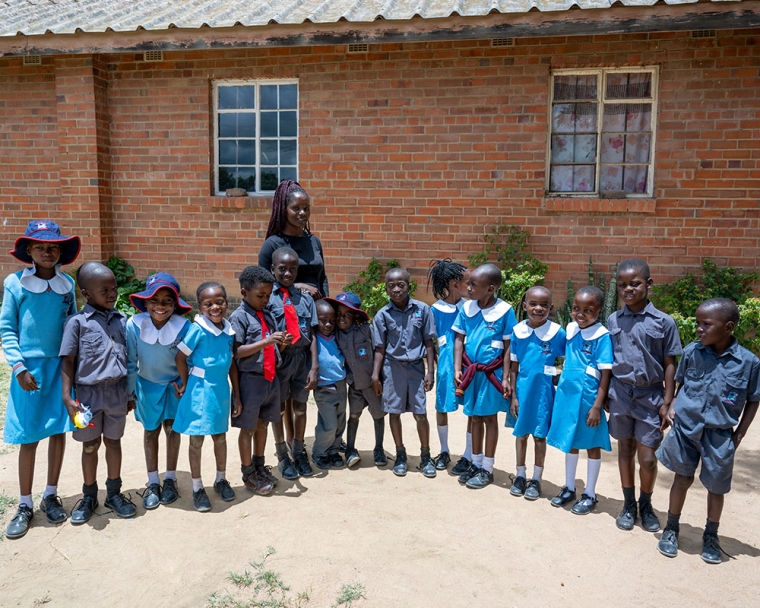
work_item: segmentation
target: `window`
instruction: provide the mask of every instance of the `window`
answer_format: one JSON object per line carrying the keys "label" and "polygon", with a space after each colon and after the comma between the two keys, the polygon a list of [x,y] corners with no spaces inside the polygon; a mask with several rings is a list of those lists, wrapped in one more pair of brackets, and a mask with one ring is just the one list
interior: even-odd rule
{"label": "window", "polygon": [[556,195],[595,195],[612,198],[633,197],[652,197],[652,187],[656,108],[657,68],[591,70],[560,70],[552,72],[550,117],[551,133],[549,145],[547,192]]}
{"label": "window", "polygon": [[215,131],[215,179],[216,191],[219,195],[229,188],[242,188],[251,193],[272,192],[283,179],[298,179],[298,151],[297,147],[298,117],[298,81],[221,81],[214,83]]}

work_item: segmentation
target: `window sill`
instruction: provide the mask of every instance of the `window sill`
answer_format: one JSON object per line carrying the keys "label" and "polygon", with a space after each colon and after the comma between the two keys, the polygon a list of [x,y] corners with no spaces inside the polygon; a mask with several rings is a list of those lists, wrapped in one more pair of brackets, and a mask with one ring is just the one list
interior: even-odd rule
{"label": "window sill", "polygon": [[241,209],[266,210],[271,210],[272,199],[272,195],[259,195],[240,197],[228,197],[223,195],[209,196],[209,206],[215,209],[232,211]]}
{"label": "window sill", "polygon": [[643,199],[639,198],[620,199],[581,198],[575,197],[544,197],[544,208],[547,212],[560,213],[598,213],[611,214],[615,213],[626,214],[654,214],[656,210],[656,199],[650,198]]}

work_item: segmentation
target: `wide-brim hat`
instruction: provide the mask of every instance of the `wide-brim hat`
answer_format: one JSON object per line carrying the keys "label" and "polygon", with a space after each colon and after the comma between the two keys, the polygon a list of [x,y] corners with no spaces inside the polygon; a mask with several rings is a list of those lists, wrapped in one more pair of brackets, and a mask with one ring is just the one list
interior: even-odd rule
{"label": "wide-brim hat", "polygon": [[170,273],[160,272],[150,276],[146,281],[146,288],[144,291],[135,293],[129,296],[132,305],[141,312],[147,312],[145,301],[153,296],[159,289],[166,288],[172,291],[175,296],[177,312],[181,314],[185,314],[191,311],[193,308],[180,298],[180,285]]}
{"label": "wide-brim hat", "polygon": [[361,299],[355,294],[351,292],[341,292],[334,298],[325,297],[324,300],[335,304],[339,304],[348,307],[358,314],[362,316],[365,321],[369,321],[369,315],[361,309]]}
{"label": "wide-brim hat", "polygon": [[62,265],[72,264],[78,256],[81,248],[81,239],[77,236],[62,236],[58,224],[49,220],[32,220],[28,224],[24,235],[16,240],[14,247],[9,253],[19,261],[29,264],[35,263],[27,251],[27,247],[31,242],[54,243],[58,244],[61,250],[61,255],[58,263]]}

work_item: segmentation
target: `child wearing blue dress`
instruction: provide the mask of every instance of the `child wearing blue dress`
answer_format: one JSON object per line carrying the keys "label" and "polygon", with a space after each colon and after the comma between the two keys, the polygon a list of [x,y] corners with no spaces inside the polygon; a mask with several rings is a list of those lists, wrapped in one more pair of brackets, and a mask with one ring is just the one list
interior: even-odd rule
{"label": "child wearing blue dress", "polygon": [[553,506],[560,507],[575,499],[575,478],[580,448],[588,451],[588,476],[584,492],[571,509],[574,514],[583,515],[590,513],[597,504],[595,488],[601,465],[601,449],[611,450],[607,420],[602,410],[611,377],[613,358],[612,342],[608,330],[598,321],[603,305],[603,294],[597,287],[586,286],[576,292],[572,307],[573,322],[569,323],[566,332],[565,360],[557,391],[550,429],[547,438],[547,443],[566,453],[566,481],[559,493],[551,502]]}
{"label": "child wearing blue dress", "polygon": [[55,223],[47,220],[32,220],[27,226],[24,236],[17,239],[11,255],[31,267],[11,274],[4,280],[4,292],[0,314],[0,332],[5,357],[12,369],[16,381],[11,381],[4,429],[4,442],[19,445],[19,476],[20,496],[18,510],[6,528],[7,538],[20,538],[27,533],[33,514],[32,490],[35,458],[39,440],[48,438],[48,476],[41,507],[49,523],[60,524],[68,517],[56,492],[65,449],[65,433],[74,429],[61,398],[61,361],[58,356],[66,317],[75,313],[74,281],[60,270],[61,265],[72,264],[80,251],[80,240],[78,236],[64,237]]}
{"label": "child wearing blue dress", "polygon": [[[553,309],[551,292],[543,286],[534,286],[526,292],[522,306],[528,318],[515,326],[511,343],[511,371],[512,389],[511,412],[513,419],[507,419],[507,426],[513,426],[516,445],[516,474],[509,492],[514,496],[522,496],[529,500],[537,500],[540,496],[542,475],[546,451],[546,439],[551,421],[555,395],[554,378],[556,368],[554,364],[557,357],[565,355],[566,334],[562,328],[548,318]],[[530,480],[526,480],[526,460],[528,436],[532,436],[534,440],[535,459],[533,476]]]}
{"label": "child wearing blue dress", "polygon": [[[436,469],[445,471],[451,459],[448,444],[448,413],[458,410],[456,387],[453,376],[454,368],[453,350],[456,335],[452,327],[464,302],[461,294],[467,290],[463,280],[466,272],[466,267],[449,259],[431,261],[428,273],[428,280],[432,282],[434,295],[438,299],[431,307],[436,329],[438,349],[436,388],[436,419],[441,451],[434,461]],[[471,423],[468,418],[467,440],[465,452],[455,467],[468,469],[472,458]]]}
{"label": "child wearing blue dress", "polygon": [[[179,434],[172,427],[179,401],[177,389],[179,374],[176,364],[177,345],[181,342],[191,325],[182,315],[190,312],[191,307],[179,297],[180,286],[171,274],[161,272],[148,277],[144,291],[130,295],[130,302],[140,313],[130,318],[126,326],[128,353],[127,368],[130,409],[134,409],[136,419],[144,425],[144,446],[148,477],[147,488],[142,497],[143,507],[148,510],[173,503],[179,496],[176,486],[176,471],[181,439]],[[166,435],[166,456],[167,462],[163,489],[160,482],[158,470],[158,457],[159,441],[162,425]]]}
{"label": "child wearing blue dress", "polygon": [[195,317],[195,321],[177,347],[176,362],[181,382],[177,389],[180,399],[173,427],[176,432],[190,435],[189,457],[193,487],[193,503],[196,510],[203,512],[211,510],[211,504],[204,488],[201,476],[201,449],[206,435],[212,435],[217,470],[214,489],[225,502],[234,501],[235,493],[226,479],[226,462],[227,456],[226,433],[229,425],[231,401],[228,376],[232,385],[232,417],[238,417],[243,409],[240,397],[238,368],[233,358],[235,331],[224,317],[228,307],[226,289],[219,283],[211,281],[199,285],[196,295],[201,314]]}

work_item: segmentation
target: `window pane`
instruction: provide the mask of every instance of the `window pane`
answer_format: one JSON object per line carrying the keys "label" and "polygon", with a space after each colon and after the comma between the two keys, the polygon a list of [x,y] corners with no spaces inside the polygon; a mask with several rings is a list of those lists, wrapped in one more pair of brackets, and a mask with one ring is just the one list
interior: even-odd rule
{"label": "window pane", "polygon": [[235,87],[238,91],[238,103],[237,108],[242,109],[255,109],[255,86],[241,86],[239,87]]}
{"label": "window pane", "polygon": [[297,112],[279,112],[279,124],[280,130],[279,135],[282,137],[295,137],[297,134]]}
{"label": "window pane", "polygon": [[550,190],[554,192],[572,192],[573,182],[572,176],[573,174],[573,166],[552,166],[550,174]]}
{"label": "window pane", "polygon": [[237,140],[219,140],[219,165],[225,164],[223,165],[235,164],[237,161]]}
{"label": "window pane", "polygon": [[625,163],[648,163],[650,152],[650,140],[651,138],[649,134],[630,134],[626,136],[625,145]]}
{"label": "window pane", "polygon": [[648,167],[645,165],[639,165],[635,166],[628,166],[624,167],[624,191],[629,194],[633,193],[642,194],[647,192],[647,187]]}
{"label": "window pane", "polygon": [[601,152],[601,163],[623,163],[625,142],[624,135],[618,133],[614,134],[602,133]]}
{"label": "window pane", "polygon": [[279,163],[287,165],[293,165],[297,164],[296,140],[280,140],[280,156]]}
{"label": "window pane", "polygon": [[238,154],[237,163],[243,165],[255,165],[256,144],[255,140],[238,140]]}
{"label": "window pane", "polygon": [[260,112],[260,121],[261,137],[277,137],[278,135],[277,112]]}
{"label": "window pane", "polygon": [[591,135],[576,135],[575,140],[573,162],[587,162],[596,163],[596,150],[597,138],[595,133]]}
{"label": "window pane", "polygon": [[[263,165],[278,165],[278,144],[277,140],[261,140],[261,152],[260,163]],[[263,172],[262,174],[262,186],[263,182]]]}
{"label": "window pane", "polygon": [[622,182],[623,174],[623,166],[604,166],[601,171],[600,184],[600,190],[605,191],[618,191],[623,190]]}
{"label": "window pane", "polygon": [[284,109],[297,108],[297,84],[292,84],[290,85],[280,85],[279,90],[279,108]]}
{"label": "window pane", "polygon": [[597,132],[597,104],[580,103],[575,105],[575,131],[582,133]]}
{"label": "window pane", "polygon": [[297,171],[295,167],[282,167],[279,172],[280,176],[280,180],[290,180],[297,181]]}
{"label": "window pane", "polygon": [[232,113],[219,114],[218,127],[219,137],[235,137],[237,134],[237,114]]}
{"label": "window pane", "polygon": [[256,137],[256,124],[255,122],[256,118],[255,113],[246,112],[248,113],[241,113],[237,115],[237,137]]}
{"label": "window pane", "polygon": [[278,183],[277,173],[276,169],[261,170],[261,191],[271,191],[275,190],[279,182]]}
{"label": "window pane", "polygon": [[558,75],[554,77],[554,100],[596,99],[597,99],[597,75]]}
{"label": "window pane", "polygon": [[261,109],[277,109],[277,85],[263,85],[260,87],[261,95]]}
{"label": "window pane", "polygon": [[648,72],[635,72],[631,73],[607,73],[606,96],[609,99],[622,99],[645,98],[651,98],[652,73]]}
{"label": "window pane", "polygon": [[551,139],[551,163],[569,163],[573,161],[573,154],[575,139],[575,135],[553,135]]}
{"label": "window pane", "polygon": [[590,132],[596,132],[597,128],[597,103],[579,103],[577,104],[556,104],[553,106],[552,127],[552,132],[557,133]]}
{"label": "window pane", "polygon": [[627,104],[626,125],[626,131],[647,131],[651,130],[651,104]]}
{"label": "window pane", "polygon": [[604,108],[603,123],[603,132],[621,132],[625,131],[627,108],[627,104],[605,104]]}
{"label": "window pane", "polygon": [[229,167],[219,167],[219,191],[224,191],[227,189],[236,187],[236,169]]}
{"label": "window pane", "polygon": [[595,166],[573,166],[573,191],[578,192],[589,192],[595,190],[594,176]]}
{"label": "window pane", "polygon": [[255,108],[255,86],[219,86],[219,109],[251,109]]}
{"label": "window pane", "polygon": [[238,174],[237,187],[242,188],[250,192],[255,191],[255,168],[240,167],[238,170]]}
{"label": "window pane", "polygon": [[220,86],[218,90],[219,97],[219,101],[218,105],[219,109],[233,109],[237,107],[237,95],[236,91],[237,87],[227,86]]}

